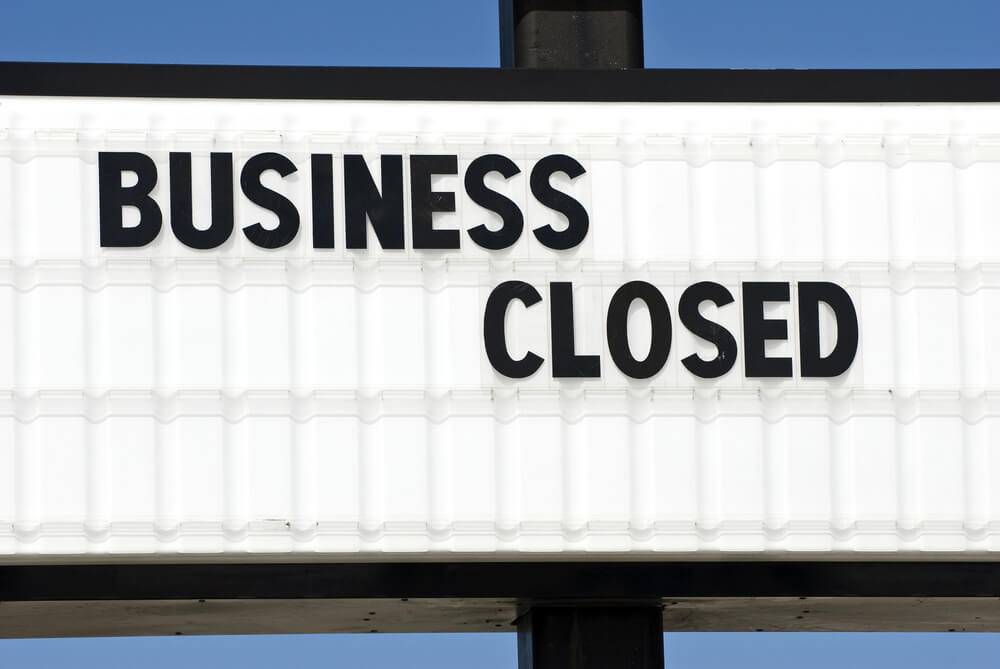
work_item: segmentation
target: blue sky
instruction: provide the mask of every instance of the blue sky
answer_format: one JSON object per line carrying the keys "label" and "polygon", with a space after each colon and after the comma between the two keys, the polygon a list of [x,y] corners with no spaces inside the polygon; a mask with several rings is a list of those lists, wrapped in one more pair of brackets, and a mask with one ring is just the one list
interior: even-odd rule
{"label": "blue sky", "polygon": [[[514,634],[457,635],[342,635],[179,637],[102,639],[0,640],[0,668],[9,669],[170,669],[181,667],[188,669],[263,669],[323,666],[338,669],[510,669],[516,668],[516,642]],[[992,666],[1000,651],[999,635],[979,634],[715,633],[665,634],[666,667],[674,669],[880,669],[899,666],[908,669],[968,669]]]}
{"label": "blue sky", "polygon": [[[133,0],[33,0],[7,3],[0,14],[0,60],[319,65],[498,66],[497,0],[395,0],[341,1],[173,0],[168,3],[138,3]],[[1000,67],[1000,3],[996,0],[840,0],[826,4],[801,0],[645,0],[646,67],[796,68]],[[489,635],[379,635],[361,636],[39,640],[0,641],[0,668],[231,667],[322,666],[379,669],[398,667],[507,669],[517,666],[513,634]],[[1000,635],[776,634],[673,634],[666,637],[667,664],[674,669],[819,667],[979,667],[1000,657]]]}
{"label": "blue sky", "polygon": [[[332,65],[497,66],[499,61],[497,0],[370,0],[363,2],[292,0],[284,3],[262,0],[173,0],[168,3],[139,3],[122,0],[33,0],[5,3],[0,24],[0,60],[15,60]],[[841,0],[825,3],[802,0],[644,0],[647,67],[815,68],[820,67],[1000,67],[1000,42],[997,38],[1000,4],[994,0]]]}

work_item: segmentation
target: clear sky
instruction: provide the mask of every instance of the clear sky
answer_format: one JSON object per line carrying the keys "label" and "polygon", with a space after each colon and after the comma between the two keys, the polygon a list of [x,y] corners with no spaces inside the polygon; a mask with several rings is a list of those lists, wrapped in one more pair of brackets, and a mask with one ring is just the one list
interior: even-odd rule
{"label": "clear sky", "polygon": [[[285,0],[172,0],[160,4],[126,0],[8,0],[0,11],[0,60],[321,65],[498,66],[497,0]],[[795,68],[886,68],[1000,67],[1000,1],[991,0],[842,0],[823,3],[805,0],[645,0],[646,67]],[[404,635],[52,640],[0,641],[0,668],[105,669],[141,667],[246,668],[316,666],[358,669],[423,668],[511,669],[516,666],[514,635]],[[666,636],[667,666],[678,669],[706,669],[738,666],[742,669],[908,667],[990,667],[1000,655],[999,635],[777,634],[671,634]]]}
{"label": "clear sky", "polygon": [[[18,2],[10,0],[0,14],[0,60],[327,65],[494,66],[499,65],[498,0],[292,0],[282,3],[264,0],[174,0],[162,3],[142,3],[125,0],[34,0]],[[828,67],[1000,67],[1000,3],[995,0],[838,0],[832,3],[803,0],[644,0],[647,67],[805,68]]]}

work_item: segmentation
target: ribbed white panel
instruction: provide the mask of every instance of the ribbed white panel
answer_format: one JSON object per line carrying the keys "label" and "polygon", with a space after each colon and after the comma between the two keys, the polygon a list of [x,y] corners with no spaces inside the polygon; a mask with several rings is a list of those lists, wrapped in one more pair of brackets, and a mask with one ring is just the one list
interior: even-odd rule
{"label": "ribbed white panel", "polygon": [[[1000,348],[992,344],[1000,330],[1000,108],[995,105],[706,105],[265,102],[0,98],[0,458],[0,555],[65,555],[428,552],[450,559],[461,553],[710,552],[972,552],[1000,550]],[[458,154],[460,175],[435,178],[435,189],[456,192],[456,213],[435,215],[435,227],[465,230],[497,220],[465,195],[461,175],[479,154],[502,153],[517,162],[521,175],[487,182],[525,211],[526,232],[512,250],[488,253],[463,234],[460,252],[352,251],[343,248],[343,185],[338,158],[362,152],[377,177],[380,154]],[[742,342],[739,298],[742,281],[790,281],[793,300],[768,312],[788,319],[791,338],[768,353],[797,357],[795,282],[831,280],[848,290],[858,310],[862,342],[850,372],[834,379],[746,379],[741,364],[714,382],[696,379],[679,362],[694,351],[710,358],[715,350],[683,329],[675,311],[683,288],[702,279],[722,283],[738,301],[710,313]],[[294,176],[264,182],[296,202],[303,224],[292,244],[272,252],[252,246],[238,228],[275,217],[236,193],[237,233],[220,249],[199,252],[181,245],[169,231],[167,153],[193,153],[195,222],[209,218],[208,154],[232,151],[238,165],[261,151],[281,152],[299,168]],[[549,355],[548,282],[573,281],[577,351],[602,355],[600,380],[554,380],[548,362],[531,378],[513,382],[492,371],[483,348],[482,313],[491,288],[515,277],[537,286],[547,303],[511,310],[508,327],[511,352]],[[97,152],[142,151],[157,161],[164,230],[145,248],[102,248],[98,239]],[[613,365],[604,335],[605,310],[617,286],[637,278],[657,285],[673,311],[673,345],[667,367],[650,381],[631,381]],[[592,224],[585,242],[568,252],[546,250],[528,231],[563,219],[532,198],[527,177],[536,160],[552,153],[568,153],[588,170],[577,180],[552,179],[585,206]],[[311,248],[310,153],[334,154],[336,250]],[[641,308],[632,322],[636,342],[649,332],[648,318]]]}

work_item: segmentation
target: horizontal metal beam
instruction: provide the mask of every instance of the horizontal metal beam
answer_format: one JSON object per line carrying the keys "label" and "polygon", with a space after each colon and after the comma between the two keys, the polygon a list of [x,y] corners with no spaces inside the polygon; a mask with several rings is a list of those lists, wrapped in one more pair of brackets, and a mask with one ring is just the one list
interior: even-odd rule
{"label": "horizontal metal beam", "polygon": [[[358,633],[515,632],[518,619],[533,603],[509,599],[199,599],[50,601],[46,602],[0,602],[0,638],[253,634]],[[732,632],[767,631],[1000,632],[1000,606],[994,598],[685,598],[660,600],[663,629],[668,632],[697,631]]]}

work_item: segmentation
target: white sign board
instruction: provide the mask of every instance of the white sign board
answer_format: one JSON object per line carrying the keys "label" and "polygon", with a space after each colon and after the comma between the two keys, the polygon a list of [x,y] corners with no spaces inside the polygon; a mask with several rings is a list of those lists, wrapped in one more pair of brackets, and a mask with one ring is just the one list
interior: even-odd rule
{"label": "white sign board", "polygon": [[465,555],[750,553],[764,559],[789,551],[855,555],[1000,550],[1000,349],[990,343],[1000,327],[1000,109],[995,105],[907,105],[294,102],[2,97],[0,103],[0,361],[0,558],[101,555],[426,553],[445,560]]}

